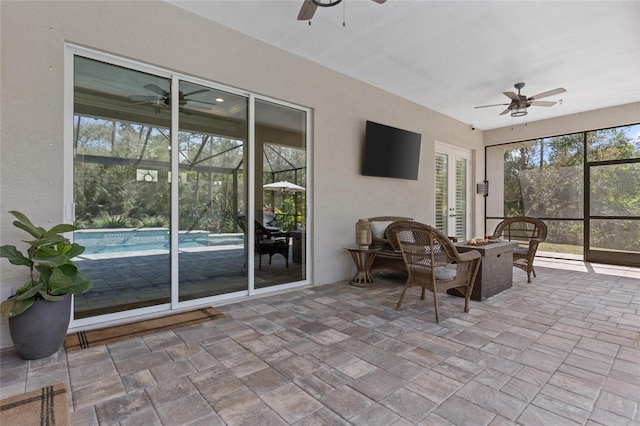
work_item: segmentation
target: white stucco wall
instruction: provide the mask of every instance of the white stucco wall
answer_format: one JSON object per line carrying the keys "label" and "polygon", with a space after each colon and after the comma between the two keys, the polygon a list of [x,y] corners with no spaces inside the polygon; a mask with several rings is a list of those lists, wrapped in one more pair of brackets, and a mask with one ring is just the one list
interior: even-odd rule
{"label": "white stucco wall", "polygon": [[[41,1],[4,1],[0,3],[1,56],[0,82],[0,238],[3,244],[16,244],[21,237],[13,228],[7,211],[15,209],[28,213],[38,224],[49,225],[63,221],[64,120],[71,117],[64,110],[64,43],[69,42],[309,107],[314,110],[312,183],[313,267],[312,283],[318,285],[348,279],[353,273],[352,260],[342,247],[353,242],[354,225],[358,218],[381,215],[410,216],[427,223],[434,223],[434,193],[433,172],[435,140],[474,151],[473,187],[484,178],[484,144],[566,132],[562,127],[584,129],[585,122],[611,122],[634,115],[638,122],[638,105],[603,114],[596,112],[576,118],[550,120],[546,123],[529,123],[526,128],[504,129],[488,132],[474,131],[466,124],[258,41],[163,2]],[[419,179],[415,181],[360,176],[363,137],[366,119],[421,133],[422,139]],[[0,264],[0,297],[4,300],[24,279],[23,273],[3,260]],[[483,234],[483,199],[473,193],[474,220],[471,225],[474,236]],[[5,319],[0,319],[0,347],[10,346]]]}

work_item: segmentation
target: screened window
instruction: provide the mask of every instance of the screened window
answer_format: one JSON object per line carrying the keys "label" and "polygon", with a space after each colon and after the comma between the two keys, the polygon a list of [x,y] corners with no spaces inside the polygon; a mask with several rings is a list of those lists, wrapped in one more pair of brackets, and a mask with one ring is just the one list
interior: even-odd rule
{"label": "screened window", "polygon": [[[538,250],[579,255],[603,261],[606,257],[615,262],[615,255],[598,256],[597,252],[608,251],[630,259],[640,252],[640,206],[640,125],[632,125],[487,147],[486,152],[486,173],[491,189],[486,200],[487,230],[492,231],[498,222],[505,217],[522,215],[538,217],[544,220],[549,229],[547,240]],[[626,264],[632,264],[634,260],[622,260]]]}

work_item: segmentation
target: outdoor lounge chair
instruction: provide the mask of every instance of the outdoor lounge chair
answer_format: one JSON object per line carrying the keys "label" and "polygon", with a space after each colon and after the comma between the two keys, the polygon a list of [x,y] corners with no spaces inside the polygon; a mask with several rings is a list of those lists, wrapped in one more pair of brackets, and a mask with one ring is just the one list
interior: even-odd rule
{"label": "outdoor lounge chair", "polygon": [[536,253],[539,243],[545,241],[547,233],[547,225],[541,220],[533,217],[523,216],[518,216],[505,219],[498,224],[493,234],[492,238],[496,239],[500,238],[511,241],[516,241],[521,244],[513,250],[513,266],[517,267],[523,270],[527,273],[527,282],[531,284],[531,273],[536,277],[535,271],[533,265]]}
{"label": "outdoor lounge chair", "polygon": [[418,286],[422,288],[421,299],[425,300],[425,291],[428,290],[433,293],[436,322],[439,322],[438,293],[445,292],[450,289],[455,289],[465,297],[464,312],[469,312],[469,303],[475,280],[481,261],[481,253],[474,250],[463,253],[459,253],[449,238],[439,231],[428,225],[416,222],[405,222],[395,227],[396,239],[404,260],[408,276],[396,308],[400,308],[408,288],[412,286]]}

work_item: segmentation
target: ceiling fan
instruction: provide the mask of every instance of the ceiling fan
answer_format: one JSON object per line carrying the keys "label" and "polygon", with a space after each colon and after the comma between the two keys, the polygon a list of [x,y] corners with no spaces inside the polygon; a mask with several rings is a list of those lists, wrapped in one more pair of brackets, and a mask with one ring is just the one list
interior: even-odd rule
{"label": "ceiling fan", "polygon": [[[344,0],[304,0],[303,4],[298,15],[297,20],[311,20],[313,17],[318,6],[319,7],[329,7],[336,6]],[[386,2],[386,0],[372,0],[377,3],[381,4]]]}
{"label": "ceiling fan", "polygon": [[[163,104],[167,106],[171,106],[171,93],[154,84],[148,84],[143,87],[156,95],[133,95],[129,96],[129,100],[136,102],[157,104]],[[178,102],[180,106],[184,106],[189,102],[196,102],[213,106],[218,104],[194,99],[188,99],[189,96],[209,91],[209,89],[200,89],[187,93],[179,92],[179,98]]]}
{"label": "ceiling fan", "polygon": [[504,95],[511,99],[511,103],[506,103],[478,106],[474,108],[481,108],[497,106],[508,106],[500,115],[503,115],[511,111],[511,117],[517,117],[527,115],[527,108],[531,106],[539,106],[550,107],[558,103],[554,101],[537,101],[539,99],[566,92],[566,89],[562,88],[558,88],[541,93],[534,96],[528,97],[521,95],[520,91],[526,84],[521,82],[514,85],[518,92],[517,94],[513,92],[503,92]]}

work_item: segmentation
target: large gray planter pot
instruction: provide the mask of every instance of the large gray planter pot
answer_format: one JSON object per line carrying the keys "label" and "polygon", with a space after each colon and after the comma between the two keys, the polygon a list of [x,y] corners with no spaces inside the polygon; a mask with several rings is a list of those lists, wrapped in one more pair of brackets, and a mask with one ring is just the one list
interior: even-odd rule
{"label": "large gray planter pot", "polygon": [[23,359],[35,359],[47,357],[57,352],[63,343],[69,326],[71,309],[71,294],[66,294],[62,301],[52,302],[41,299],[36,301],[32,306],[23,313],[17,316],[9,318],[10,333],[16,349]]}

